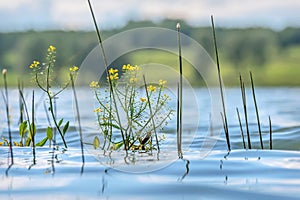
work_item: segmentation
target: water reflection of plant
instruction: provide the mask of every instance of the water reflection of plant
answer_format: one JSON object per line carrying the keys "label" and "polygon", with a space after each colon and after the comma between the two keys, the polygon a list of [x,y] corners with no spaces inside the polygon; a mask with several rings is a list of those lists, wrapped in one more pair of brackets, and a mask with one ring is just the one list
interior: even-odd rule
{"label": "water reflection of plant", "polygon": [[[95,97],[99,106],[94,111],[97,116],[97,120],[100,130],[100,132],[104,139],[102,144],[100,144],[100,140],[98,136],[95,137],[93,143],[94,148],[98,148],[114,150],[120,149],[122,147],[126,150],[148,150],[159,149],[159,143],[166,137],[163,135],[158,136],[157,131],[161,130],[166,126],[174,111],[171,108],[169,104],[170,98],[164,91],[166,83],[166,80],[160,80],[155,84],[142,83],[143,87],[139,87],[142,80],[139,79],[141,71],[139,66],[133,66],[129,64],[122,67],[122,77],[120,78],[118,69],[111,68],[108,70],[107,81],[113,87],[111,92],[110,86],[101,88],[98,82],[94,81],[90,82],[90,86],[94,91]],[[123,117],[120,122],[117,118],[117,114]],[[111,98],[113,94],[115,98]]]}

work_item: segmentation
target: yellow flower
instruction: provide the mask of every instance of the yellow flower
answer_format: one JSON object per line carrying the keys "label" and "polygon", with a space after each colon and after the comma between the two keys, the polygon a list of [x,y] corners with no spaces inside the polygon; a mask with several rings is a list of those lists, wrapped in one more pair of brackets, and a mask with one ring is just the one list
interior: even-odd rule
{"label": "yellow flower", "polygon": [[97,108],[93,110],[93,112],[98,113],[102,111],[100,108]]}
{"label": "yellow flower", "polygon": [[142,98],[141,96],[140,101],[142,102],[146,102],[148,100],[146,98]]}
{"label": "yellow flower", "polygon": [[147,87],[147,91],[154,92],[156,92],[156,87],[152,85],[150,85]]}
{"label": "yellow flower", "polygon": [[99,88],[100,86],[99,87],[99,82],[94,81],[90,82],[90,85],[88,85],[92,88]]}
{"label": "yellow flower", "polygon": [[134,78],[130,78],[130,83],[132,84],[137,82],[138,80],[135,76]]}
{"label": "yellow flower", "polygon": [[118,71],[118,69],[110,68],[108,71],[110,75],[116,74]]}
{"label": "yellow flower", "polygon": [[136,71],[140,69],[137,65],[133,66],[129,64],[125,65],[123,65],[122,69],[125,71],[132,71],[136,70]]}
{"label": "yellow flower", "polygon": [[71,67],[69,68],[70,72],[74,72],[78,71],[79,68],[76,66]]}
{"label": "yellow flower", "polygon": [[0,142],[0,146],[3,146],[4,144],[4,142]]}
{"label": "yellow flower", "polygon": [[164,87],[167,81],[165,80],[159,80],[159,86],[160,86]]}
{"label": "yellow flower", "polygon": [[54,46],[50,45],[48,49],[48,52],[55,52],[56,50],[56,48]]}
{"label": "yellow flower", "polygon": [[38,61],[33,61],[33,62],[29,67],[30,69],[37,68],[39,66],[40,62]]}

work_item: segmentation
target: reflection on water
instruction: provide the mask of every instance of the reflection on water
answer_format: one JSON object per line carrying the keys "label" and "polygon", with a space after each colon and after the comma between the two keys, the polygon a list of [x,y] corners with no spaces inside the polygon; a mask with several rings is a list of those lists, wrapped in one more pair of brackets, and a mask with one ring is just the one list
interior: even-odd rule
{"label": "reflection on water", "polygon": [[[61,96],[58,102],[64,109],[58,110],[58,115],[63,116],[72,122],[67,137],[70,149],[37,148],[35,165],[31,148],[14,148],[14,154],[15,162],[8,171],[8,148],[0,147],[0,199],[30,199],[34,198],[53,199],[52,192],[56,198],[69,199],[93,199],[106,198],[111,199],[128,198],[157,199],[168,198],[181,199],[185,198],[190,199],[202,198],[219,199],[229,198],[234,199],[248,198],[259,199],[277,199],[298,198],[300,194],[300,152],[298,152],[300,145],[300,116],[298,112],[300,107],[298,96],[300,89],[294,88],[277,88],[271,89],[257,88],[256,92],[262,127],[264,146],[268,148],[268,116],[271,115],[273,127],[273,150],[242,150],[243,146],[236,114],[236,107],[242,106],[239,89],[226,89],[229,130],[233,152],[228,153],[226,149],[226,142],[224,134],[212,139],[217,142],[205,157],[199,156],[203,154],[202,144],[207,138],[210,108],[209,95],[205,89],[199,89],[195,91],[201,101],[198,106],[199,112],[199,126],[191,124],[190,117],[184,118],[185,133],[183,141],[184,145],[183,159],[177,159],[177,151],[172,146],[175,142],[171,142],[168,151],[162,151],[158,154],[154,152],[151,157],[143,155],[112,155],[107,152],[99,157],[95,156],[103,152],[94,152],[86,146],[84,165],[82,161],[78,132],[74,123],[70,95]],[[260,147],[254,107],[249,98],[249,124],[252,146],[259,149]],[[98,132],[92,117],[89,113],[93,109],[85,108],[86,112],[82,112],[82,119],[85,125],[83,129],[85,136],[92,135]],[[43,137],[47,120],[42,108],[37,114],[37,137]],[[120,162],[129,162],[127,167],[131,167],[131,173],[122,172]],[[18,138],[18,129],[13,120],[13,139]],[[133,165],[136,159],[143,159],[148,165]],[[187,116],[192,116],[193,108],[187,106],[185,110]],[[17,118],[17,107],[12,107],[12,119]],[[114,162],[117,168],[112,168],[104,162]],[[1,123],[4,136],[6,132],[5,123]],[[158,160],[165,161],[159,166],[154,162]],[[169,134],[169,139],[173,141],[174,135]],[[188,133],[197,127],[197,132]],[[144,173],[135,173],[140,171],[148,171]],[[150,166],[152,170],[144,170]],[[188,104],[188,97],[184,100]]]}

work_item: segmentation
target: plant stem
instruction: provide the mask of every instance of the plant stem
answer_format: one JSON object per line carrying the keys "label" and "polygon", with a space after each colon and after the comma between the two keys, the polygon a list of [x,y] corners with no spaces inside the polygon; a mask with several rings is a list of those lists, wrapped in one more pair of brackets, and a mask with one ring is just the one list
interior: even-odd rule
{"label": "plant stem", "polygon": [[250,70],[249,74],[250,72],[250,77],[252,89],[252,93],[255,107],[256,114],[257,120],[258,129],[260,140],[261,148],[264,149],[263,146],[262,133],[261,131],[260,120],[259,116],[257,103],[256,98],[254,86],[254,82],[253,80],[252,73]]}
{"label": "plant stem", "polygon": [[82,132],[80,116],[78,103],[77,96],[74,83],[74,79],[73,74],[70,74],[71,86],[72,86],[73,94],[75,102],[75,106],[77,115],[78,126],[79,130],[80,142],[81,147],[82,161],[83,165],[85,162],[85,160],[83,146],[83,141]]}
{"label": "plant stem", "polygon": [[182,94],[182,61],[181,46],[180,29],[180,25],[178,22],[176,27],[178,35],[178,43],[179,67],[180,74],[179,78],[178,95],[178,110],[177,119],[178,117],[177,123],[180,123],[177,125],[178,129],[177,136],[178,154],[179,158],[182,158],[182,103],[183,99]]}
{"label": "plant stem", "polygon": [[245,118],[246,128],[248,143],[248,148],[251,149],[251,145],[250,136],[248,122],[247,107],[246,101],[245,88],[244,83],[242,79],[242,77],[240,74],[240,82],[242,97],[244,112]]}
{"label": "plant stem", "polygon": [[239,122],[240,129],[241,133],[242,140],[244,149],[246,149],[245,139],[244,138],[244,134],[241,121],[239,111],[237,107],[236,109]]}
{"label": "plant stem", "polygon": [[220,68],[218,52],[217,45],[215,30],[213,17],[211,14],[212,30],[213,34],[213,38],[215,50],[217,64],[218,76],[220,89],[222,104],[224,117],[224,121],[225,133],[228,149],[228,151],[231,151],[230,140],[228,127],[227,116],[226,112],[224,96],[223,91],[223,87],[221,75]]}
{"label": "plant stem", "polygon": [[[90,10],[96,30],[98,38],[98,43],[100,47],[105,66],[106,76],[107,74],[110,90],[110,98],[111,98],[115,108],[118,122],[120,129],[122,138],[126,152],[128,150],[124,134],[124,132],[123,132],[120,118],[117,105],[115,96],[113,88],[112,81],[110,78],[108,70],[108,64],[105,53],[101,38],[100,31],[98,27],[94,13],[90,0],[88,0],[88,2]],[[127,140],[127,137],[126,138]]]}
{"label": "plant stem", "polygon": [[14,163],[14,160],[12,144],[11,127],[10,115],[9,108],[9,100],[7,84],[7,79],[6,74],[7,76],[7,71],[8,70],[4,69],[3,68],[2,73],[4,81],[5,96],[4,100],[5,98],[6,111],[7,123],[8,129],[9,141],[9,145],[11,161],[11,165],[15,164]]}
{"label": "plant stem", "polygon": [[270,116],[269,115],[269,120],[270,134],[270,142],[269,140],[270,144],[270,150],[272,150],[272,125]]}
{"label": "plant stem", "polygon": [[31,127],[31,135],[32,133],[31,137],[32,141],[33,155],[33,164],[36,164],[36,159],[35,144],[35,123],[34,112],[35,114],[34,106],[35,102],[34,104],[34,89],[32,92],[32,123],[30,127]]}
{"label": "plant stem", "polygon": [[156,142],[156,146],[157,144],[158,151],[160,151],[159,143],[158,139],[155,125],[154,118],[152,111],[150,99],[148,92],[147,87],[145,76],[146,75],[143,75],[144,85],[146,93],[148,103],[149,107],[150,114],[152,121],[152,123],[154,131]]}

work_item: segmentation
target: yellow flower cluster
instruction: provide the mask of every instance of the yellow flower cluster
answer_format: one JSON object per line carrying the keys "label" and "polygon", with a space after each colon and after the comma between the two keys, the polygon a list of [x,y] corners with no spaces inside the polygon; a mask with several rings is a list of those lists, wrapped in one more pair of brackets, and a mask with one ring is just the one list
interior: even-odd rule
{"label": "yellow flower cluster", "polygon": [[136,71],[140,69],[140,67],[136,66],[138,65],[133,66],[129,64],[125,65],[123,65],[122,69],[125,71],[135,71],[136,69]]}
{"label": "yellow flower cluster", "polygon": [[107,79],[112,81],[120,79],[119,78],[118,73],[118,69],[115,69],[111,68],[108,70],[109,76],[108,75]]}
{"label": "yellow flower cluster", "polygon": [[165,80],[159,80],[159,86],[164,87],[167,81]]}
{"label": "yellow flower cluster", "polygon": [[79,68],[76,66],[71,67],[69,68],[70,72],[74,72],[78,71]]}
{"label": "yellow flower cluster", "polygon": [[154,92],[156,92],[156,87],[152,85],[150,85],[147,87],[147,91]]}
{"label": "yellow flower cluster", "polygon": [[91,82],[90,82],[89,86],[92,88],[100,88],[99,82],[93,81]]}
{"label": "yellow flower cluster", "polygon": [[40,62],[38,61],[33,61],[33,62],[29,67],[30,69],[37,68],[39,66]]}
{"label": "yellow flower cluster", "polygon": [[55,47],[51,45],[50,45],[48,49],[48,52],[55,52],[56,51],[56,47]]}
{"label": "yellow flower cluster", "polygon": [[133,78],[129,78],[131,79],[129,80],[131,84],[133,84],[137,82],[138,80],[139,79],[135,77],[131,77]]}

